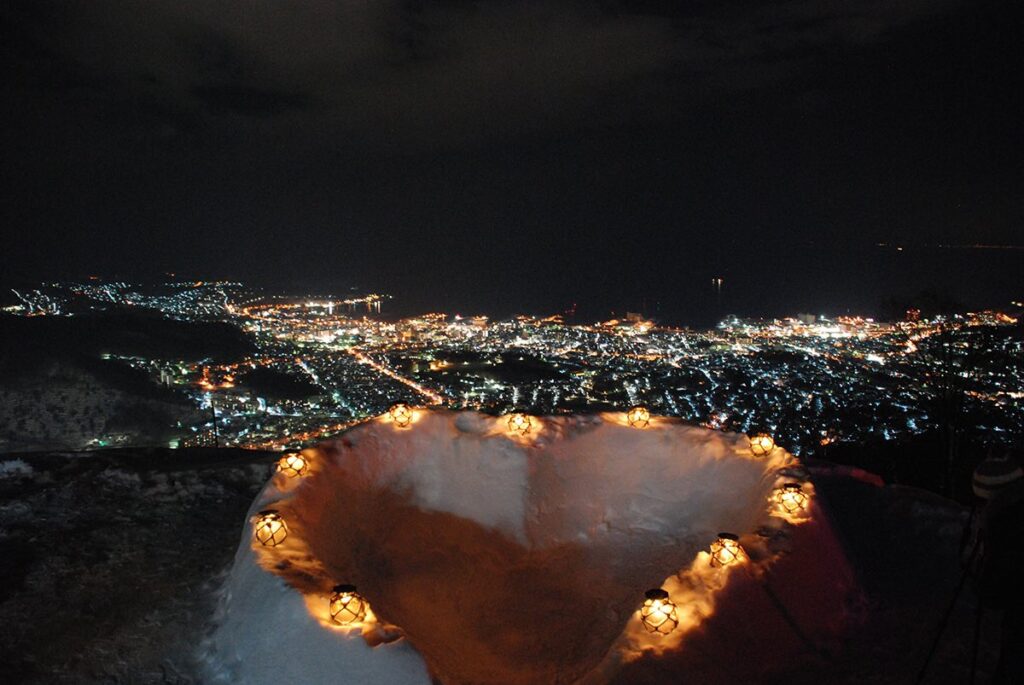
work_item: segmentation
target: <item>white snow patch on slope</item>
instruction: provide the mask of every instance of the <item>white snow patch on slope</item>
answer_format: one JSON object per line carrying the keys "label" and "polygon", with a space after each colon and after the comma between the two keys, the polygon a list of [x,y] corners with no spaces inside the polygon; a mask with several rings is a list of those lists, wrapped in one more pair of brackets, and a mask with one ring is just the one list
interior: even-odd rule
{"label": "white snow patch on slope", "polygon": [[25,478],[31,476],[34,471],[31,465],[20,459],[13,459],[0,462],[0,478]]}
{"label": "white snow patch on slope", "polygon": [[205,645],[207,674],[210,683],[391,683],[395,685],[428,685],[430,681],[423,661],[408,643],[395,643],[373,648],[361,639],[352,639],[344,632],[327,630],[311,615],[301,594],[294,591],[282,579],[263,570],[256,561],[247,528],[224,593],[217,634],[212,642]]}

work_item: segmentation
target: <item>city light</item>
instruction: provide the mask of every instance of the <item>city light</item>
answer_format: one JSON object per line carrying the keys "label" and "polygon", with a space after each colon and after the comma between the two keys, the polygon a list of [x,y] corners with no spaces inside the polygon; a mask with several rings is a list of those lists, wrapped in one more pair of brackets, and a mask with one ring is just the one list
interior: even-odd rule
{"label": "city light", "polygon": [[[328,438],[379,414],[395,398],[413,395],[424,405],[477,410],[502,417],[518,411],[532,419],[528,434],[538,433],[538,416],[618,406],[631,407],[616,420],[639,429],[654,424],[643,399],[657,401],[658,414],[728,432],[745,433],[753,426],[774,426],[773,435],[754,434],[749,454],[768,458],[779,441],[794,455],[813,453],[838,440],[850,444],[881,437],[888,440],[912,438],[935,428],[939,387],[933,381],[935,335],[955,341],[954,352],[987,345],[982,368],[963,379],[966,402],[986,416],[985,439],[1002,444],[1024,431],[1024,406],[1018,400],[1024,377],[1020,365],[995,365],[988,361],[1022,354],[1021,345],[1010,336],[977,335],[1008,327],[1019,318],[1016,312],[984,311],[965,315],[884,322],[854,315],[831,318],[810,315],[768,320],[728,318],[711,330],[686,330],[663,326],[636,315],[595,323],[567,324],[561,316],[518,316],[505,319],[432,313],[395,320],[373,316],[387,295],[277,295],[234,282],[197,281],[164,283],[159,288],[95,279],[80,283],[52,283],[14,291],[19,301],[11,316],[68,316],[85,303],[92,309],[140,307],[179,321],[222,321],[240,330],[255,351],[225,362],[103,353],[104,360],[146,373],[155,383],[185,395],[199,412],[183,417],[170,443],[179,447],[214,446],[297,450]],[[150,440],[127,431],[96,431],[81,447],[125,446]],[[295,387],[299,394],[277,397],[264,393],[263,379]],[[787,364],[766,363],[769,354],[794,360]],[[800,418],[781,422],[780,407]],[[511,426],[509,432],[522,435],[522,426]]]}
{"label": "city light", "polygon": [[441,404],[445,401],[441,395],[399,374],[382,364],[371,359],[364,354],[354,349],[345,350],[359,361],[359,362],[370,366],[380,373],[401,383],[411,388],[422,395],[427,399],[429,404]]}

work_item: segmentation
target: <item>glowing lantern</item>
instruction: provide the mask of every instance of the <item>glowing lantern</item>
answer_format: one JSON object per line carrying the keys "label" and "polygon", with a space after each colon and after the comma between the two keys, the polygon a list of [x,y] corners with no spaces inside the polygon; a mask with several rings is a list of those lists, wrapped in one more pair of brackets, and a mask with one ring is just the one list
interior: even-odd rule
{"label": "glowing lantern", "polygon": [[775,447],[774,439],[769,435],[765,433],[760,433],[750,438],[750,449],[752,454],[756,457],[762,457],[772,452]]}
{"label": "glowing lantern", "polygon": [[368,603],[361,595],[356,592],[356,586],[348,584],[341,584],[334,587],[330,600],[329,610],[332,621],[341,625],[350,625],[363,621],[367,616]]}
{"label": "glowing lantern", "polygon": [[742,561],[745,557],[745,553],[738,542],[739,537],[731,533],[721,532],[718,536],[717,540],[711,545],[711,566],[725,566]]}
{"label": "glowing lantern", "polygon": [[264,510],[259,513],[254,521],[255,525],[254,534],[255,539],[261,544],[265,546],[275,546],[282,543],[286,538],[288,534],[287,526],[277,510]]}
{"label": "glowing lantern", "polygon": [[304,457],[298,452],[291,452],[282,456],[279,460],[277,466],[277,471],[284,473],[288,478],[304,476],[308,471],[309,464]]}
{"label": "glowing lantern", "polygon": [[650,417],[649,411],[644,406],[636,406],[627,411],[626,418],[628,423],[631,427],[642,428],[646,427],[649,423]]}
{"label": "glowing lantern", "polygon": [[530,432],[532,425],[530,417],[524,414],[517,413],[510,416],[507,422],[509,431],[523,435],[524,435]]}
{"label": "glowing lantern", "polygon": [[800,483],[790,482],[783,484],[783,486],[775,491],[774,499],[780,510],[790,514],[794,514],[798,512],[806,509],[808,500],[807,494],[803,492]]}
{"label": "glowing lantern", "polygon": [[642,624],[647,631],[661,635],[667,635],[673,631],[679,623],[675,604],[669,599],[669,595],[665,590],[659,588],[648,590],[645,594],[645,601],[640,611]]}
{"label": "glowing lantern", "polygon": [[405,427],[409,426],[413,417],[413,410],[408,404],[402,403],[397,403],[389,409],[389,415],[397,427]]}

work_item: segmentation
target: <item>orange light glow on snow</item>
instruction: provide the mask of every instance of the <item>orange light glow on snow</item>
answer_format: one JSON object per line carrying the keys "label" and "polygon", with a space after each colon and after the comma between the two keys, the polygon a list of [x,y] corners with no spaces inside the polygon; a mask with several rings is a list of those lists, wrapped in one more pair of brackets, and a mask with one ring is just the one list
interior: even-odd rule
{"label": "orange light glow on snow", "polygon": [[295,452],[291,452],[282,456],[279,460],[277,466],[277,470],[290,478],[299,477],[304,476],[308,471],[309,465],[307,460],[301,453]]}
{"label": "orange light glow on snow", "polygon": [[414,419],[414,410],[408,404],[402,403],[396,403],[388,410],[388,415],[392,421],[397,427],[402,428],[408,427]]}
{"label": "orange light glow on snow", "polygon": [[283,519],[276,510],[264,510],[259,513],[254,522],[254,538],[262,545],[272,547],[282,543],[288,537],[288,529]]}
{"label": "orange light glow on snow", "polygon": [[647,427],[650,421],[650,412],[644,406],[635,406],[628,411],[626,415],[627,422],[631,427],[640,428]]}
{"label": "orange light glow on snow", "polygon": [[531,417],[525,414],[517,413],[508,417],[507,424],[509,431],[521,435],[525,435],[531,432],[532,424]]}
{"label": "orange light glow on snow", "polygon": [[711,558],[710,562],[711,566],[723,567],[738,563],[742,563],[747,557],[742,547],[739,543],[736,535],[729,533],[719,533],[718,539],[711,546]]}
{"label": "orange light glow on snow", "polygon": [[775,447],[774,439],[769,435],[765,433],[760,433],[750,438],[750,452],[756,457],[762,457],[767,455],[773,451]]}
{"label": "orange light glow on snow", "polygon": [[668,635],[678,626],[679,622],[675,604],[670,600],[667,591],[660,589],[647,590],[645,601],[640,611],[641,621],[645,629],[649,632],[661,635]]}

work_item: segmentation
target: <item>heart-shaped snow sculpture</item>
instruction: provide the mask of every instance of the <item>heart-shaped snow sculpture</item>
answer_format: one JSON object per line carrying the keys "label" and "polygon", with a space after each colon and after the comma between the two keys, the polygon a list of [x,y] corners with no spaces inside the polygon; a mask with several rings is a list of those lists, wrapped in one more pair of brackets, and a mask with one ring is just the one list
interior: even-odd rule
{"label": "heart-shaped snow sculpture", "polygon": [[765,499],[772,486],[772,463],[748,456],[745,438],[660,420],[641,430],[604,416],[543,418],[524,436],[510,434],[503,421],[476,413],[423,412],[410,428],[398,428],[384,421],[368,423],[321,447],[321,466],[296,492],[288,507],[310,550],[336,581],[355,583],[381,618],[400,627],[443,683],[571,683],[595,668],[650,589],[690,564],[720,530],[749,531],[764,513]]}

